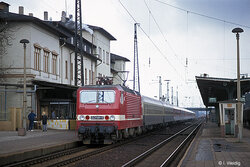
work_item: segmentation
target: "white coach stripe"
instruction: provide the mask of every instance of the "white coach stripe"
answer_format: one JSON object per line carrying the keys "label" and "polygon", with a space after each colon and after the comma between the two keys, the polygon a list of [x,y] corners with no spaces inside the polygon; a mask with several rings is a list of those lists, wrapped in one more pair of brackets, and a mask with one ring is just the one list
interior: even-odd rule
{"label": "white coach stripe", "polygon": [[[89,120],[87,121],[106,121],[105,118],[105,116],[109,116],[109,118],[111,118],[111,116],[114,116],[115,117],[115,121],[119,121],[134,120],[142,120],[142,118],[143,116],[139,117],[141,118],[129,118],[127,119],[126,120],[125,115],[77,115],[77,120],[86,120],[86,116],[89,116]],[[95,119],[92,117],[98,117],[100,118]],[[110,119],[108,121],[112,121]]]}

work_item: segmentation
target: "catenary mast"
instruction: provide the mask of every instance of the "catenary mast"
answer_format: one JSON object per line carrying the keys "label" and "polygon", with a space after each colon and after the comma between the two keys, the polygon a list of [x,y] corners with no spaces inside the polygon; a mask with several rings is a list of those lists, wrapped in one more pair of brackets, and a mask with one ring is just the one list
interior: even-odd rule
{"label": "catenary mast", "polygon": [[139,25],[139,23],[135,23],[134,26],[134,64],[133,79],[133,90],[135,90],[139,92],[140,92],[140,85],[139,70],[138,52],[137,34],[137,25]]}
{"label": "catenary mast", "polygon": [[82,22],[81,5],[81,0],[76,0],[75,3],[75,37],[74,41],[75,47],[75,86],[84,86],[84,78],[83,55],[82,42],[83,44],[82,35]]}

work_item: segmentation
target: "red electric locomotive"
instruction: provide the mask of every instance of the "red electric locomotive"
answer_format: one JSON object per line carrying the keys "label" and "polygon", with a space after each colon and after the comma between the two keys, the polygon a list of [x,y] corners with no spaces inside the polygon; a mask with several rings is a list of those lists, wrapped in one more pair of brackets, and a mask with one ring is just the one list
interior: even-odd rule
{"label": "red electric locomotive", "polygon": [[77,94],[77,125],[79,137],[80,137],[84,144],[110,144],[113,142],[122,138],[126,138],[133,135],[142,133],[143,120],[141,104],[141,95],[137,92],[125,87],[118,85],[97,85],[93,86],[85,86],[78,89]]}

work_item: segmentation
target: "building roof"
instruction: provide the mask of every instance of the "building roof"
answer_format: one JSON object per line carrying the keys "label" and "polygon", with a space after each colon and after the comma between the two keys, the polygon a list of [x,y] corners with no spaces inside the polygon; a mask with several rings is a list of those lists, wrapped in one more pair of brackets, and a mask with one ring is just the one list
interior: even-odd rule
{"label": "building roof", "polygon": [[111,53],[110,54],[111,58],[111,62],[113,62],[117,60],[127,61],[130,62],[130,60],[124,57]]}
{"label": "building roof", "polygon": [[19,14],[4,11],[0,11],[0,18],[1,22],[31,22],[38,25],[55,34],[56,34],[61,37],[66,37],[66,33],[65,35],[61,30],[54,26],[49,24],[45,21],[44,21],[32,16],[30,16]]}
{"label": "building roof", "polygon": [[[49,21],[49,23],[54,25],[55,26],[56,26],[61,29],[70,34],[68,35],[72,37],[74,37],[75,25],[73,21],[61,22],[63,21]],[[83,42],[90,45],[94,45],[93,46],[95,49],[96,47],[97,46],[87,40],[83,38]]]}
{"label": "building roof", "polygon": [[[222,78],[202,77],[196,76],[196,78],[197,84],[205,106],[213,106],[218,105],[218,101],[232,100],[237,98],[237,79]],[[241,93],[242,95],[250,91],[250,78],[242,78],[240,79],[241,83]]]}
{"label": "building roof", "polygon": [[4,2],[0,2],[0,10],[7,11],[9,10],[9,6],[11,6],[9,4]]}
{"label": "building roof", "polygon": [[54,88],[52,87],[61,88],[66,90],[68,89],[77,90],[79,87],[78,86],[70,85],[63,84],[59,83],[51,82],[37,79],[33,79],[35,80],[32,80],[32,83],[37,85],[40,86],[44,86],[50,88],[48,87]]}
{"label": "building roof", "polygon": [[2,1],[0,3],[1,4],[5,5],[10,6],[9,4]]}
{"label": "building roof", "polygon": [[[59,40],[66,39],[64,42],[65,42],[70,49],[74,50],[74,42],[73,45],[70,41],[70,37],[74,37],[74,32],[59,22],[47,21],[41,20],[35,17],[19,14],[4,11],[0,11],[0,21],[3,22],[31,22],[47,30],[52,33],[57,35],[62,38],[62,39]],[[99,59],[95,56],[91,54],[84,51],[85,55],[95,60],[97,60]],[[84,43],[85,43],[91,47],[97,47],[85,39],[83,38]]]}
{"label": "building roof", "polygon": [[90,29],[98,31],[106,37],[111,40],[116,40],[116,38],[114,37],[108,32],[104,29],[100,27],[91,25],[88,25],[88,26]]}

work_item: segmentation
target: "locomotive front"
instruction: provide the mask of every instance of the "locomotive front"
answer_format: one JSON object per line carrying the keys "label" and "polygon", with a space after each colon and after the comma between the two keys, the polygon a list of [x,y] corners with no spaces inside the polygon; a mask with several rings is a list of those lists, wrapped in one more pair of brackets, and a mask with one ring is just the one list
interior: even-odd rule
{"label": "locomotive front", "polygon": [[77,119],[78,137],[82,140],[84,144],[110,144],[117,139],[118,135],[119,124],[120,106],[119,101],[120,103],[120,91],[116,87],[110,86],[92,86],[88,87],[83,87],[78,89],[77,94]]}

